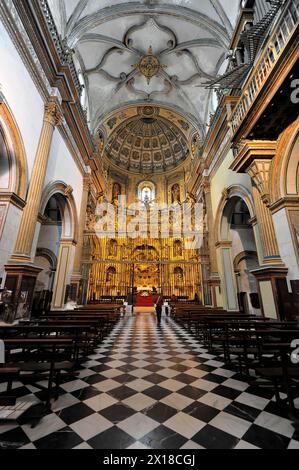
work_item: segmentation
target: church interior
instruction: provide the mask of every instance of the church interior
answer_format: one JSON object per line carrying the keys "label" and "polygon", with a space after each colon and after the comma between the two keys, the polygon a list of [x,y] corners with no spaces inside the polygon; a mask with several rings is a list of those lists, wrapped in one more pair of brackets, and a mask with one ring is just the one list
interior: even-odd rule
{"label": "church interior", "polygon": [[0,449],[144,449],[193,451],[201,449],[299,449],[299,0],[0,0]]}

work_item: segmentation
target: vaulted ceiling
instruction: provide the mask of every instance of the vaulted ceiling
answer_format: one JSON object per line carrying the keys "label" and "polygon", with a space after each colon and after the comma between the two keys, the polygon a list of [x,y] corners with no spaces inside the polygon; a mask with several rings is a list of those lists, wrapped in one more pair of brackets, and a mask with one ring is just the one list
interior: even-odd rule
{"label": "vaulted ceiling", "polygon": [[226,58],[240,2],[239,0],[146,0],[142,1],[118,0],[48,0],[58,29],[70,48],[74,50],[74,59],[85,87],[83,95],[84,104],[88,109],[91,130],[95,130],[108,115],[122,107],[142,103],[154,104],[172,109],[184,114],[203,133],[213,107],[212,92],[205,88],[205,82],[214,77],[225,67]]}

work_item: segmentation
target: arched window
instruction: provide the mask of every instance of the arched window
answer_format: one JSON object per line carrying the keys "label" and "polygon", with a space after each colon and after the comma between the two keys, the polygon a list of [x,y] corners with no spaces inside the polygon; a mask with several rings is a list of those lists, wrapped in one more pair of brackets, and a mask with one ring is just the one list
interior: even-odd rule
{"label": "arched window", "polygon": [[143,182],[139,184],[138,189],[138,198],[141,202],[145,203],[149,203],[154,201],[156,197],[155,190],[155,185],[151,182]]}

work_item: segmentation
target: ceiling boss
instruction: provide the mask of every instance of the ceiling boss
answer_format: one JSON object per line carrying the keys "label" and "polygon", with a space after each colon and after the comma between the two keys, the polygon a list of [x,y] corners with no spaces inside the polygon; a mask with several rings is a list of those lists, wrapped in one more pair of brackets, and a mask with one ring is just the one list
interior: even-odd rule
{"label": "ceiling boss", "polygon": [[140,74],[144,76],[147,79],[147,83],[150,84],[151,79],[156,76],[159,75],[160,72],[168,66],[161,64],[157,56],[154,55],[153,52],[152,46],[150,46],[148,53],[143,57],[141,59],[138,64],[134,65],[133,67],[138,70]]}

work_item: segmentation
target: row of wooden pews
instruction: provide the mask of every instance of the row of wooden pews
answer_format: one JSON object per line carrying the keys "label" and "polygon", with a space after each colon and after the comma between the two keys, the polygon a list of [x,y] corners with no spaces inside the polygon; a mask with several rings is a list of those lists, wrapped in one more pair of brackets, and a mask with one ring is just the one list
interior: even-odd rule
{"label": "row of wooden pews", "polygon": [[[7,383],[4,402],[12,392],[12,384],[16,377],[24,384],[34,385],[45,392],[45,409],[48,409],[52,398],[58,399],[59,386],[64,376],[76,376],[76,366],[97,347],[112,330],[119,321],[121,306],[105,305],[104,304],[90,308],[83,308],[72,311],[52,312],[42,318],[29,320],[15,325],[0,325],[0,338],[4,341],[5,351],[5,364],[0,367],[0,381]],[[39,385],[46,380],[48,386]]]}
{"label": "row of wooden pews", "polygon": [[[241,375],[245,376],[250,383],[262,387],[271,387],[279,405],[287,405],[291,416],[295,419],[298,427],[298,412],[295,408],[295,400],[299,395],[299,325],[297,321],[278,321],[260,316],[246,315],[239,313],[233,313],[222,310],[209,308],[177,305],[173,313],[175,321],[193,335],[212,353],[220,356],[227,365],[238,368]],[[285,393],[288,399],[282,400],[281,393]]]}

